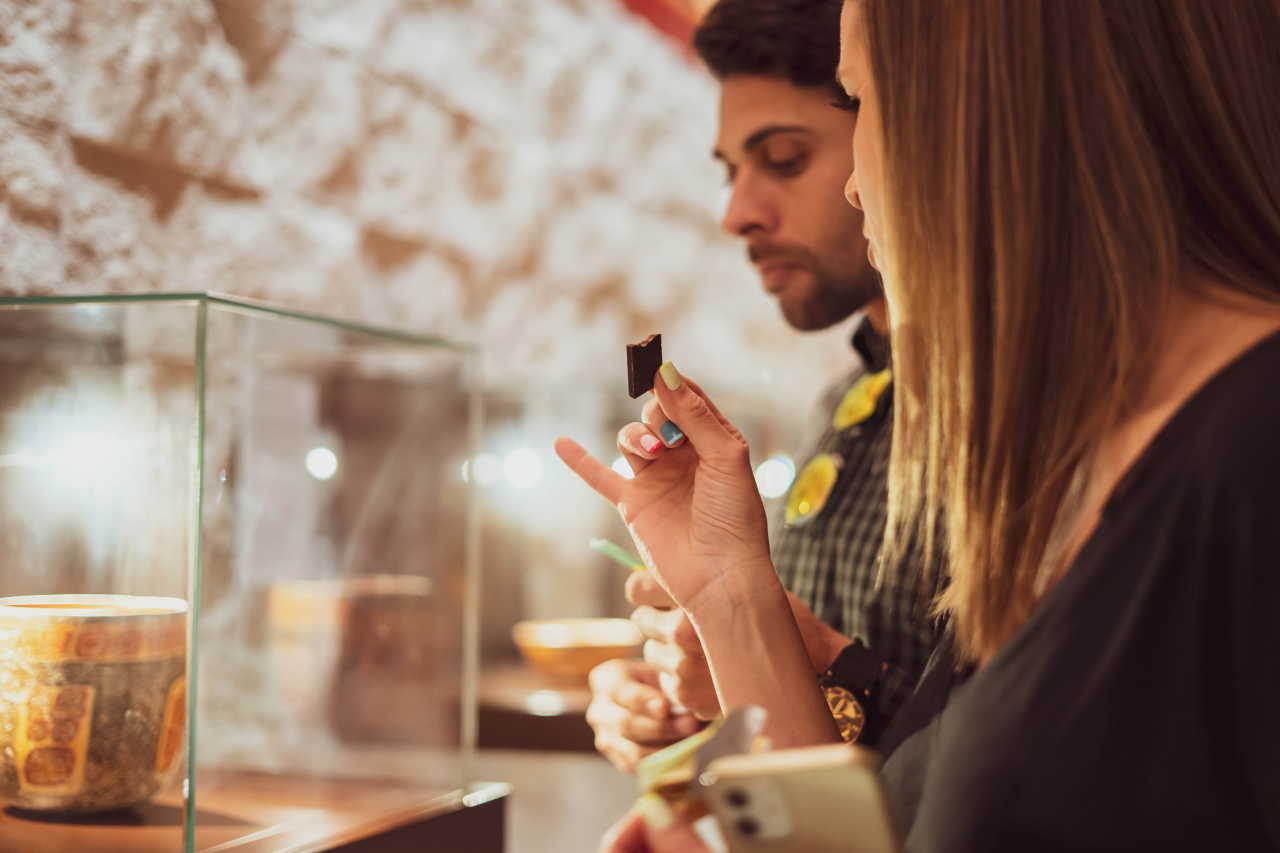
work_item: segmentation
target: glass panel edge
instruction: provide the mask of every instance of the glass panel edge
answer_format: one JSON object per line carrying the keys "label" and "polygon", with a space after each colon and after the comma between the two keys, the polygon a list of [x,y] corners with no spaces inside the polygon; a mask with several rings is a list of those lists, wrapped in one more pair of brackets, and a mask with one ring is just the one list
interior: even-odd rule
{"label": "glass panel edge", "polygon": [[192,553],[189,563],[189,593],[190,601],[188,629],[187,730],[187,775],[184,788],[184,853],[195,853],[197,742],[199,659],[199,638],[203,564],[203,491],[207,338],[207,302],[200,299],[197,306],[196,351],[196,419],[193,482],[193,518]]}
{"label": "glass panel edge", "polygon": [[441,337],[420,335],[401,330],[323,316],[272,304],[264,301],[213,292],[174,292],[168,293],[91,294],[67,295],[20,295],[0,296],[0,309],[36,305],[54,305],[200,302],[227,310],[262,316],[282,317],[316,323],[350,332],[409,344],[444,348],[474,354],[480,351],[476,344],[453,341]]}

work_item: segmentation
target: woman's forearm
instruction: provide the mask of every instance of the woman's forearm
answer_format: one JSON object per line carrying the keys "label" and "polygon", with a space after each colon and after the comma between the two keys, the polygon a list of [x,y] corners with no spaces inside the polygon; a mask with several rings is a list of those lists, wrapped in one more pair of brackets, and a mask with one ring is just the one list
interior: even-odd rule
{"label": "woman's forearm", "polygon": [[764,733],[778,749],[841,741],[840,734],[816,680],[810,658],[784,590],[773,575],[772,581],[759,584],[756,589],[717,594],[709,589],[688,613],[703,645],[722,707],[727,712],[746,705],[758,705],[767,711]]}

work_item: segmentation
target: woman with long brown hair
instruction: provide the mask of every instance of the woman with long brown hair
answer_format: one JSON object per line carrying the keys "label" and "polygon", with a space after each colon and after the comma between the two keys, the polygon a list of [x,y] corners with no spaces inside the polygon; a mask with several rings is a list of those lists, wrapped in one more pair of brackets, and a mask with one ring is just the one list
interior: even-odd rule
{"label": "woman with long brown hair", "polygon": [[[888,564],[909,539],[946,531],[948,586],[936,607],[949,621],[956,672],[949,672],[938,713],[888,765],[917,790],[899,816],[911,850],[1280,850],[1280,331],[1280,6],[1268,0],[847,0],[839,78],[859,112],[849,199],[863,208],[873,261],[884,275],[893,331],[896,414]],[[698,628],[725,710],[750,703],[766,707],[779,746],[835,739],[769,560],[763,520],[742,438],[693,385],[667,366],[643,420],[619,436],[638,476],[626,482],[564,439],[557,447],[563,458],[621,511],[653,571]],[[623,827],[616,849],[695,850],[697,841],[650,801],[647,824]],[[639,439],[669,418],[690,438],[683,447],[643,454]]]}

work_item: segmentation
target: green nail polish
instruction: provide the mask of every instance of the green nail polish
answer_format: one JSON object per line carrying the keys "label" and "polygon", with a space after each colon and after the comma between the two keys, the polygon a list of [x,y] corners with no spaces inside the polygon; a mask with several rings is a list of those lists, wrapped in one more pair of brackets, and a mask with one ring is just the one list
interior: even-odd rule
{"label": "green nail polish", "polygon": [[660,366],[659,371],[661,378],[668,389],[672,391],[678,390],[682,385],[682,379],[679,373],[676,369],[672,361],[666,361]]}
{"label": "green nail polish", "polygon": [[660,426],[659,431],[664,441],[669,448],[685,436],[682,432],[672,421],[666,421]]}

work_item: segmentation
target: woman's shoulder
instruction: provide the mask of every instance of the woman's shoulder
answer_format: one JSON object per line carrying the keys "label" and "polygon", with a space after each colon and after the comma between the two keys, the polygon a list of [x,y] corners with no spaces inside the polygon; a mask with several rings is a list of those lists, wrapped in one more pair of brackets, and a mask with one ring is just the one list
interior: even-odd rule
{"label": "woman's shoulder", "polygon": [[1212,479],[1226,478],[1238,485],[1254,485],[1280,496],[1280,332],[1257,343],[1217,374],[1188,402],[1177,438],[1179,462]]}

